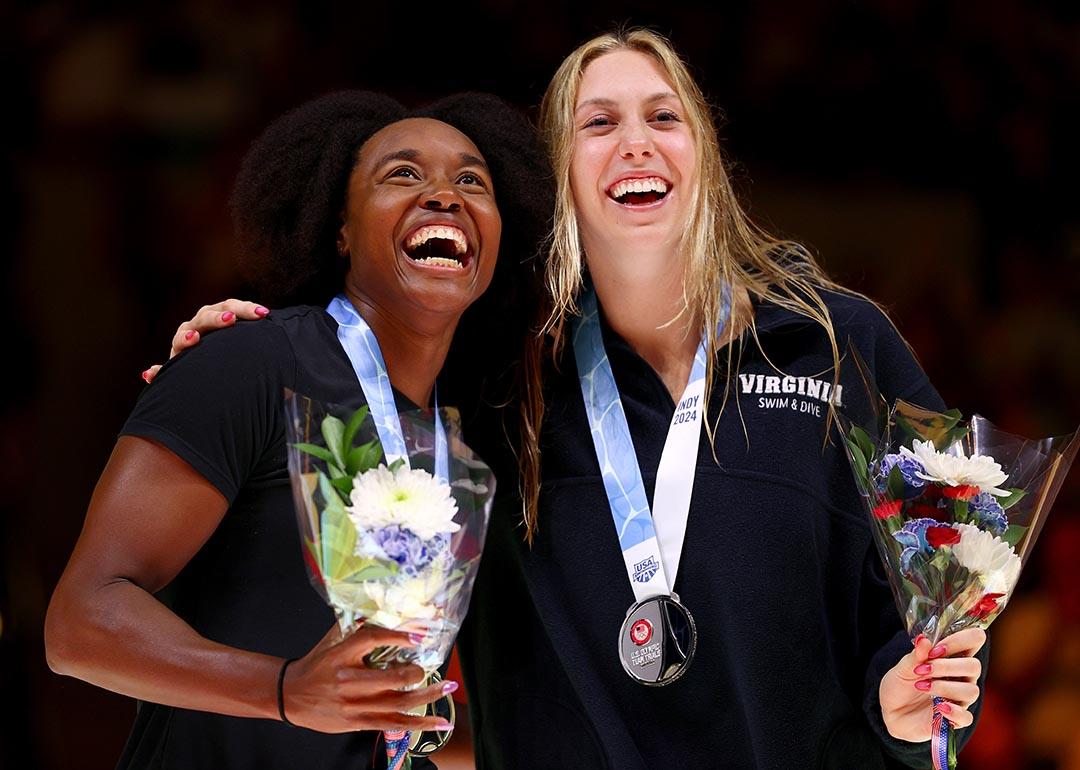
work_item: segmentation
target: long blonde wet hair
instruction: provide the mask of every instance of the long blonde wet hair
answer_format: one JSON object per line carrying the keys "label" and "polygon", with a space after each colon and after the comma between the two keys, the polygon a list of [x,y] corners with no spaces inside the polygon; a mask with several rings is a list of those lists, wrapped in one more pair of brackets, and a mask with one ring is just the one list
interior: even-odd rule
{"label": "long blonde wet hair", "polygon": [[[664,37],[650,30],[637,28],[600,35],[583,44],[565,58],[546,90],[540,109],[539,128],[553,167],[557,189],[554,218],[544,277],[547,296],[524,359],[523,386],[520,405],[521,447],[518,455],[526,539],[531,543],[537,531],[537,506],[540,488],[540,430],[544,415],[543,372],[547,355],[557,362],[565,343],[568,320],[578,312],[577,299],[583,284],[584,256],[570,181],[575,134],[574,114],[581,78],[589,64],[607,53],[626,49],[653,57],[669,79],[684,107],[685,117],[695,141],[696,184],[691,192],[688,221],[679,248],[687,257],[683,313],[697,311],[706,330],[708,351],[705,402],[706,415],[713,382],[715,356],[728,339],[717,335],[724,284],[745,288],[752,297],[771,302],[820,323],[829,337],[836,377],[840,356],[830,313],[818,290],[847,291],[829,279],[808,251],[797,243],[774,237],[753,223],[740,206],[725,168],[710,107],[683,61]],[[751,316],[748,326],[756,341],[757,335]],[[728,345],[728,368],[731,372],[731,349]],[[712,439],[714,425],[706,429]]]}

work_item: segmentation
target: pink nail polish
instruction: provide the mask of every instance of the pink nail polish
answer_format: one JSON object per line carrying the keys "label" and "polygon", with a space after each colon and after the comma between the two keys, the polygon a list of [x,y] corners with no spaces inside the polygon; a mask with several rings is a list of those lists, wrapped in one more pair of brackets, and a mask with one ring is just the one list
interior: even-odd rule
{"label": "pink nail polish", "polygon": [[932,684],[929,680],[920,680],[915,683],[916,689],[923,691],[930,691]]}
{"label": "pink nail polish", "polygon": [[150,369],[146,370],[141,373],[141,377],[145,382],[149,383],[150,381]]}
{"label": "pink nail polish", "polygon": [[425,638],[424,634],[413,632],[408,635],[409,640],[414,644],[420,644]]}
{"label": "pink nail polish", "polygon": [[926,662],[915,667],[913,671],[916,675],[920,676],[924,676],[929,675],[932,671],[932,666]]}
{"label": "pink nail polish", "polygon": [[235,314],[231,311],[227,311],[222,314],[221,320],[226,323],[231,322],[235,318]]}
{"label": "pink nail polish", "polygon": [[185,335],[185,340],[189,341],[195,336],[196,332],[193,330],[189,330]]}
{"label": "pink nail polish", "polygon": [[447,681],[442,686],[441,690],[444,695],[451,694],[459,689],[459,684],[455,681]]}
{"label": "pink nail polish", "polygon": [[931,649],[928,655],[929,658],[937,658],[943,656],[947,651],[945,645],[938,645]]}
{"label": "pink nail polish", "polygon": [[922,641],[926,639],[927,637],[923,634],[919,634],[915,639],[913,642],[913,645],[916,646]]}
{"label": "pink nail polish", "polygon": [[269,309],[263,306],[259,306],[254,310],[255,314],[261,317],[264,317],[270,313]]}
{"label": "pink nail polish", "polygon": [[945,701],[941,701],[934,706],[940,713],[945,714],[951,714],[952,710],[952,705]]}
{"label": "pink nail polish", "polygon": [[445,719],[441,719],[435,723],[435,729],[443,732],[448,731],[453,729],[453,725]]}

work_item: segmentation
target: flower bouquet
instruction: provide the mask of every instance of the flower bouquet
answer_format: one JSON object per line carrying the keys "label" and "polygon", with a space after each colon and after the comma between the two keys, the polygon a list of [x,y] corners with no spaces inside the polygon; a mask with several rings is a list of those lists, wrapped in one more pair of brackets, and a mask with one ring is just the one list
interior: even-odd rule
{"label": "flower bouquet", "polygon": [[[350,633],[358,621],[424,635],[417,648],[382,648],[369,655],[365,663],[376,668],[397,661],[416,663],[434,680],[449,654],[467,608],[484,541],[494,490],[494,476],[460,439],[456,413],[441,409],[435,420],[421,412],[398,414],[407,454],[388,463],[367,407],[346,411],[291,392],[286,394],[288,461],[305,561],[312,584],[334,611],[343,634]],[[384,733],[390,770],[410,766],[409,756],[429,754],[446,744],[450,733],[411,733],[401,731]],[[453,703],[449,696],[428,709],[453,722]]]}
{"label": "flower bouquet", "polygon": [[[1002,431],[978,414],[966,421],[957,410],[937,414],[898,399],[887,411],[876,390],[868,386],[876,412],[870,426],[860,426],[843,413],[838,415],[847,454],[897,606],[912,640],[922,633],[933,643],[967,627],[986,628],[1007,605],[1047,514],[1078,451],[1077,434],[1031,441]],[[956,767],[956,751],[952,727],[937,708],[942,699],[934,698],[931,749],[934,770]],[[867,384],[864,365],[854,356]]]}

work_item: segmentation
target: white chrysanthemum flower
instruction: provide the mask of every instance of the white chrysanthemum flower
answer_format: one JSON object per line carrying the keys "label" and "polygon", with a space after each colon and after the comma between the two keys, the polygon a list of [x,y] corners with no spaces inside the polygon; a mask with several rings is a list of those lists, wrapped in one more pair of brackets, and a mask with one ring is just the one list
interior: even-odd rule
{"label": "white chrysanthemum flower", "polygon": [[970,572],[981,576],[986,593],[1002,594],[1007,598],[1011,593],[1017,582],[1021,568],[1021,561],[1012,546],[998,537],[973,525],[967,524],[956,524],[956,528],[960,531],[960,541],[952,546],[952,551],[958,562]]}
{"label": "white chrysanthemum flower", "polygon": [[1000,465],[990,457],[982,455],[975,455],[968,457],[962,454],[954,455],[937,451],[931,441],[924,442],[916,439],[913,443],[913,451],[904,447],[900,448],[900,454],[914,459],[923,465],[924,471],[916,474],[920,478],[953,486],[971,485],[996,496],[1008,496],[1008,492],[997,487],[1009,477],[1002,470]]}
{"label": "white chrysanthemum flower", "polygon": [[428,620],[435,618],[439,610],[436,600],[444,585],[443,574],[432,571],[415,577],[388,583],[372,581],[364,584],[364,591],[377,608],[370,618],[371,622],[381,627],[394,629],[409,621]]}
{"label": "white chrysanthemum flower", "polygon": [[393,471],[381,465],[356,476],[351,494],[351,505],[346,508],[350,518],[359,529],[369,530],[395,525],[408,529],[421,539],[427,540],[440,533],[458,532],[461,526],[453,521],[458,506],[451,495],[449,486],[438,481],[429,472],[419,469],[411,469],[403,464]]}

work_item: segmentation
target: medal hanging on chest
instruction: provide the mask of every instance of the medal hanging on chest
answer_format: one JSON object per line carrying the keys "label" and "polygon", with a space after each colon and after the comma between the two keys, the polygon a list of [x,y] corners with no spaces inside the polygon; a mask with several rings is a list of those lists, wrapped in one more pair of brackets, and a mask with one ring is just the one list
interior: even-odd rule
{"label": "medal hanging on chest", "polygon": [[[698,346],[689,381],[673,415],[656,476],[653,509],[649,507],[621,399],[603,343],[596,294],[590,289],[581,296],[581,316],[574,325],[572,341],[590,431],[629,581],[636,600],[627,613],[619,633],[618,652],[622,667],[633,680],[646,685],[661,686],[677,681],[689,668],[697,647],[697,627],[689,611],[672,592],[686,529],[703,417],[703,400],[706,381],[707,340],[703,337]],[[730,291],[725,286],[718,335],[722,333],[730,312]]]}

